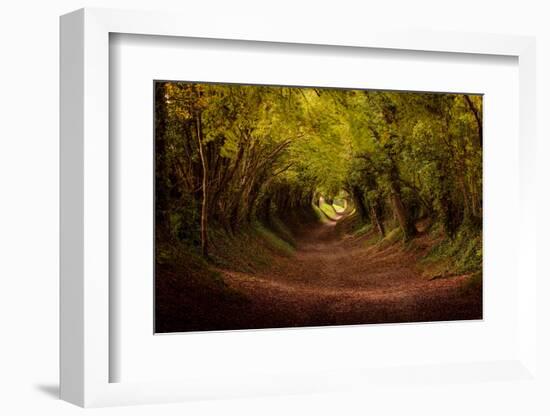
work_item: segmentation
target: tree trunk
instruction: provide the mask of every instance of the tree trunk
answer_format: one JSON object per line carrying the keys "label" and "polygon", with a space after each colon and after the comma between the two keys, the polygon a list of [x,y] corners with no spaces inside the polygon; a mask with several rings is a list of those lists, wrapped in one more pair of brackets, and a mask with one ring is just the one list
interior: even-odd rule
{"label": "tree trunk", "polygon": [[352,187],[352,193],[354,201],[361,219],[363,222],[367,222],[369,217],[367,211],[367,209],[365,205],[362,197],[362,193],[361,189],[357,186]]}
{"label": "tree trunk", "polygon": [[157,82],[155,85],[155,212],[156,226],[165,229],[169,231],[168,211],[169,191],[166,186],[168,173],[166,163],[166,141],[165,137],[167,121],[167,110],[165,92],[165,83]]}
{"label": "tree trunk", "polygon": [[480,112],[482,110],[478,110],[475,105],[471,99],[468,95],[464,95],[465,100],[476,121],[477,126],[479,143],[480,147],[482,147],[483,143],[483,133],[482,120]]}
{"label": "tree trunk", "polygon": [[392,205],[393,209],[404,235],[404,240],[408,241],[416,235],[416,229],[407,212],[399,194],[395,192],[392,192],[391,197]]}
{"label": "tree trunk", "polygon": [[207,175],[208,177],[208,172],[202,137],[202,132],[201,117],[200,113],[197,113],[196,118],[196,129],[198,145],[202,168],[202,192],[201,215],[201,250],[204,257],[208,257],[208,186]]}
{"label": "tree trunk", "polygon": [[269,197],[265,198],[262,204],[262,208],[261,215],[262,218],[264,223],[269,226],[272,226],[271,209],[271,196],[267,196]]}
{"label": "tree trunk", "polygon": [[370,210],[371,218],[373,223],[376,227],[379,233],[382,238],[385,236],[385,228],[380,213],[380,207],[378,202],[374,203],[376,204],[371,204]]}
{"label": "tree trunk", "polygon": [[413,219],[402,202],[401,191],[398,174],[397,167],[393,162],[392,164],[390,174],[390,183],[391,193],[390,198],[395,217],[399,223],[404,235],[404,240],[408,241],[416,235],[417,231]]}

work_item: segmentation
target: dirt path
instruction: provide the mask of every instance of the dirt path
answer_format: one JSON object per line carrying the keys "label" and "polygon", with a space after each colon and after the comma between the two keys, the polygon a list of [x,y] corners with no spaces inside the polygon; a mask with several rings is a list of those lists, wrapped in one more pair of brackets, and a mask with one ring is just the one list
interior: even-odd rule
{"label": "dirt path", "polygon": [[235,317],[242,327],[278,327],[400,322],[475,319],[481,318],[481,295],[464,290],[464,277],[430,280],[422,276],[417,267],[417,261],[423,249],[422,236],[417,241],[417,250],[405,250],[399,242],[382,249],[368,246],[364,238],[355,238],[338,234],[336,222],[314,224],[303,230],[299,236],[296,254],[291,257],[277,257],[270,269],[256,274],[222,271],[226,285],[246,295],[248,302],[246,307],[234,312],[242,316]]}

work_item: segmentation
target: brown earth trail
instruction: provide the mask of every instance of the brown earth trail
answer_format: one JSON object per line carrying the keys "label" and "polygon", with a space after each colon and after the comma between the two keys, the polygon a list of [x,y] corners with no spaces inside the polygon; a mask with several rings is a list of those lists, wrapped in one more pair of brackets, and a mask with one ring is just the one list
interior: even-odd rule
{"label": "brown earth trail", "polygon": [[405,250],[399,242],[382,249],[366,246],[364,239],[341,235],[336,231],[336,221],[322,224],[313,224],[301,232],[295,256],[288,258],[278,258],[269,270],[255,275],[224,271],[224,279],[229,286],[247,295],[251,302],[250,310],[267,317],[272,315],[270,326],[306,326],[448,320],[481,319],[481,303],[479,293],[468,292],[463,289],[467,276],[430,280],[423,276],[417,268],[417,260],[422,249],[422,237],[417,242],[418,250]]}
{"label": "brown earth trail", "polygon": [[218,294],[200,293],[198,297],[181,299],[171,309],[169,320],[164,320],[160,332],[311,326],[479,319],[483,316],[480,290],[465,290],[466,276],[429,280],[418,270],[418,260],[430,247],[429,236],[421,236],[415,239],[413,247],[404,248],[400,241],[386,246],[367,244],[367,237],[357,237],[339,232],[336,220],[326,223],[316,223],[303,228],[297,236],[297,247],[294,256],[275,256],[272,265],[263,271],[252,273],[219,270],[227,288],[240,296],[228,301]]}

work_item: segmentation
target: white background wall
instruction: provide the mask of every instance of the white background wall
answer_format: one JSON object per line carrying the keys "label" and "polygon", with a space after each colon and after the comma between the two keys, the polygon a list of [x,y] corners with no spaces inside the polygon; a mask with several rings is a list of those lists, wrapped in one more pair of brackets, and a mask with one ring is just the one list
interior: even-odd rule
{"label": "white background wall", "polygon": [[[103,7],[176,10],[188,13],[189,19],[207,19],[210,13],[219,13],[230,19],[236,15],[274,19],[282,25],[300,25],[305,31],[309,25],[325,25],[328,32],[347,25],[417,27],[443,30],[536,35],[538,40],[538,107],[540,213],[550,211],[548,192],[550,145],[546,139],[550,137],[546,119],[550,113],[550,14],[544,1],[467,0],[455,1],[402,0],[322,1],[249,1],[89,0],[85,2],[64,0],[5,0],[0,11],[1,49],[0,76],[0,190],[0,316],[1,322],[0,357],[0,413],[7,415],[30,414],[77,414],[80,409],[57,400],[58,352],[58,116],[58,16],[81,7]],[[354,397],[344,394],[188,403],[184,404],[93,410],[102,415],[149,414],[284,414],[394,414],[406,401],[409,414],[422,414],[439,408],[443,414],[543,414],[526,391],[518,395],[509,386],[494,387],[494,400],[478,402],[482,397],[470,386],[454,386],[413,389],[396,397],[390,390],[384,397]],[[549,221],[539,215],[539,253],[546,254],[549,247],[544,237],[550,235]],[[550,277],[549,270],[541,254],[539,273]],[[548,283],[538,289],[550,293]]]}

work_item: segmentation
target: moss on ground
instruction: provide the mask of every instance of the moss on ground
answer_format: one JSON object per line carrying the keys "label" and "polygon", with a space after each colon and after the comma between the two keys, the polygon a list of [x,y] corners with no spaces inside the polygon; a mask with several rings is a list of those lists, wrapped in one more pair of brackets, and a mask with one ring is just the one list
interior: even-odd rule
{"label": "moss on ground", "polygon": [[377,245],[380,248],[385,248],[398,242],[403,241],[403,233],[400,227],[396,227],[387,232],[383,239],[380,240]]}
{"label": "moss on ground", "polygon": [[439,243],[435,244],[421,262],[433,277],[442,277],[454,275],[479,274],[481,279],[482,263],[482,237],[480,231],[469,227],[463,227],[459,231],[454,239],[448,238],[442,239]]}
{"label": "moss on ground", "polygon": [[283,255],[289,256],[293,255],[295,251],[295,247],[283,238],[273,230],[267,227],[263,224],[257,221],[254,225],[254,229],[258,236],[262,238],[266,242],[268,246],[276,252]]}

